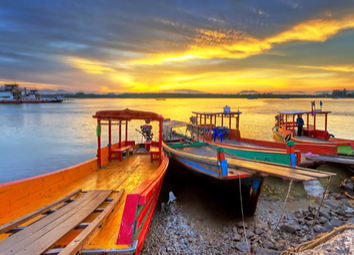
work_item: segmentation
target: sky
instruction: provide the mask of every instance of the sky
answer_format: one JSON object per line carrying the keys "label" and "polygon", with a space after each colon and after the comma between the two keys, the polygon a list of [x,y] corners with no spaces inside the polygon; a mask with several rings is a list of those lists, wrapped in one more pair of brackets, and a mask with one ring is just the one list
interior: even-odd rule
{"label": "sky", "polygon": [[254,90],[258,92],[273,92],[310,93],[340,89],[354,90],[354,0],[314,0],[257,0],[239,1],[235,0],[199,1],[182,0],[150,1],[136,0],[132,1],[68,0],[53,1],[45,0],[36,1],[0,0],[0,84],[17,82],[21,86],[29,88],[105,93],[142,92],[165,92],[189,89],[212,93],[237,93],[244,90]]}

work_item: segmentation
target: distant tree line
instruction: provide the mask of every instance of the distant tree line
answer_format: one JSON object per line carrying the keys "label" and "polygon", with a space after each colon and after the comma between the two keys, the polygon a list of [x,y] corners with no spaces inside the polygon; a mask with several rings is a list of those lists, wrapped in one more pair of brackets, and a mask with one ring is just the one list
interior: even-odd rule
{"label": "distant tree line", "polygon": [[[345,89],[343,90],[333,90],[332,96],[328,93],[314,94],[275,94],[267,92],[268,93],[250,93],[224,94],[202,93],[118,93],[114,93],[100,94],[79,92],[74,94],[66,94],[64,98],[135,98],[148,99],[171,98],[247,98],[251,96],[254,98],[314,98],[337,97],[354,97],[354,93],[350,93]],[[42,97],[53,96],[54,95],[42,95]]]}

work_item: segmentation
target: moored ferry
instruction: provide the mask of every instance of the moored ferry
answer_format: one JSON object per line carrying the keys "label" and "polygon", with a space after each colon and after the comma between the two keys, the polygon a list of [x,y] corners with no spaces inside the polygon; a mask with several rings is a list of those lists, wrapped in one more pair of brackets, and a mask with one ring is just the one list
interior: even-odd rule
{"label": "moored ferry", "polygon": [[[0,254],[75,254],[79,253],[88,254],[139,254],[147,234],[157,201],[162,183],[169,161],[168,157],[164,156],[162,149],[162,116],[155,113],[125,109],[118,111],[99,111],[93,116],[97,121],[96,133],[98,142],[97,157],[77,165],[54,172],[21,180],[0,184],[0,202],[2,210],[0,210]],[[141,130],[145,137],[151,138],[145,143],[141,144],[128,140],[128,126],[133,126],[138,121],[142,122]],[[152,126],[150,122],[158,123],[158,135],[156,141],[152,140]],[[107,130],[108,147],[101,147],[101,139],[103,130]],[[118,141],[113,142],[113,132],[117,132],[119,136],[114,136]]]}
{"label": "moored ferry", "polygon": [[63,100],[64,96],[62,95],[58,95],[54,98],[41,98],[41,96],[38,90],[37,89],[29,90],[25,89],[27,88],[21,89],[18,84],[5,84],[4,86],[0,88],[0,103],[61,103]]}

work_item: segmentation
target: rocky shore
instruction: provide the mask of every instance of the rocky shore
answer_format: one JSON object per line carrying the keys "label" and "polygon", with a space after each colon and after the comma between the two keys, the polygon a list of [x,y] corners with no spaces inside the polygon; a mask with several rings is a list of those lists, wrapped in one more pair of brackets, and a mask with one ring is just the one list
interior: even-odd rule
{"label": "rocky shore", "polygon": [[[279,219],[281,210],[284,203],[283,199],[279,198],[265,188],[254,217],[247,217],[245,221],[238,217],[238,222],[226,222],[217,226],[208,223],[206,219],[194,213],[187,206],[180,204],[177,200],[168,204],[162,203],[161,211],[155,213],[152,223],[141,254],[145,255],[151,254],[245,254],[252,250],[252,254],[279,254],[287,248],[297,246],[301,243],[311,240],[318,234],[332,231],[334,227],[338,227],[349,222],[354,223],[354,201],[339,193],[331,192],[324,201],[320,212],[311,229],[309,230],[315,218],[320,198],[306,199],[295,198],[291,199],[277,228],[272,232]],[[328,246],[324,246],[322,254],[349,254],[343,252],[349,248],[337,246],[336,253],[328,253]],[[315,253],[302,253],[305,254],[320,254],[320,250]],[[299,208],[292,211],[291,208]]]}

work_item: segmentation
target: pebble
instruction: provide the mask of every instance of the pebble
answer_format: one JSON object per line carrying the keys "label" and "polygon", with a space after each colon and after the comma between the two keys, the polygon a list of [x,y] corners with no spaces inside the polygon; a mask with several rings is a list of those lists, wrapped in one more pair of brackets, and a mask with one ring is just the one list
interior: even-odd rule
{"label": "pebble", "polygon": [[331,225],[335,227],[338,227],[342,225],[344,223],[340,220],[335,218],[332,218],[330,221]]}

